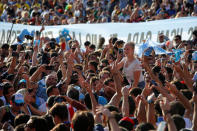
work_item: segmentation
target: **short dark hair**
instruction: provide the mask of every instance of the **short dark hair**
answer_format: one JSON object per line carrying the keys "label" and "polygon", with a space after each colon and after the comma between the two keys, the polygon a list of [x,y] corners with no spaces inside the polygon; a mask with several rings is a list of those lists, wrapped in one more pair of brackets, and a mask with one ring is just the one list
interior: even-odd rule
{"label": "short dark hair", "polygon": [[93,66],[95,66],[93,67],[97,70],[98,63],[95,61],[89,61],[88,65],[89,64]]}
{"label": "short dark hair", "polygon": [[173,115],[172,118],[173,119],[177,130],[182,130],[180,129],[185,128],[185,124],[186,126],[185,121],[182,116],[178,115]]}
{"label": "short dark hair", "polygon": [[56,89],[56,86],[52,85],[53,86],[49,86],[46,91],[48,98],[51,92],[52,92],[55,87]]}
{"label": "short dark hair", "polygon": [[91,113],[87,111],[77,111],[76,113],[75,111],[74,117],[73,115],[72,122],[74,131],[93,131],[94,129],[94,118],[92,114],[93,113]]}
{"label": "short dark hair", "polygon": [[153,125],[150,123],[141,123],[139,124],[138,124],[135,130],[136,131],[145,131],[154,130],[155,129]]}
{"label": "short dark hair", "polygon": [[104,81],[104,85],[107,85],[107,87],[110,82],[114,82],[113,79],[109,78],[106,78]]}
{"label": "short dark hair", "polygon": [[111,41],[113,45],[114,45],[117,40],[118,40],[117,37],[112,37],[108,40]]}
{"label": "short dark hair", "polygon": [[177,39],[181,40],[181,35],[176,35],[175,38],[179,38]]}
{"label": "short dark hair", "polygon": [[20,114],[16,116],[14,120],[14,125],[15,127],[21,124],[27,123],[30,117],[29,115],[25,114]]}
{"label": "short dark hair", "polygon": [[90,47],[88,48],[92,49],[96,49],[96,46],[93,44],[92,44],[88,46]]}
{"label": "short dark hair", "polygon": [[54,102],[54,101],[56,97],[57,96],[53,95],[49,97],[48,97],[47,101],[47,105],[49,109],[53,106]]}
{"label": "short dark hair", "polygon": [[188,89],[181,89],[182,94],[189,100],[191,100],[193,95],[191,91]]}
{"label": "short dark hair", "polygon": [[66,124],[62,123],[61,123],[57,125],[52,129],[49,131],[70,131],[70,127],[66,126]]}
{"label": "short dark hair", "polygon": [[173,115],[177,114],[181,116],[183,116],[185,112],[185,109],[183,105],[181,105],[183,104],[178,101],[174,101],[170,103],[170,111],[171,115]]}
{"label": "short dark hair", "polygon": [[10,44],[4,44],[0,47],[3,49],[8,50],[10,46],[8,45]]}
{"label": "short dark hair", "polygon": [[136,97],[142,93],[142,89],[138,87],[134,87],[136,88],[132,88],[129,93],[131,94],[129,95],[132,95]]}
{"label": "short dark hair", "polygon": [[31,77],[36,70],[37,70],[37,66],[34,66],[30,68],[29,74]]}
{"label": "short dark hair", "polygon": [[62,120],[63,121],[67,120],[68,118],[68,110],[66,104],[62,103],[57,103],[50,109],[49,113],[50,111],[50,113],[53,117],[56,116]]}
{"label": "short dark hair", "polygon": [[76,89],[71,85],[69,85],[67,92],[67,96],[73,99],[78,101],[79,99],[79,91]]}
{"label": "short dark hair", "polygon": [[37,116],[33,116],[29,118],[32,120],[33,129],[34,127],[36,131],[48,131],[48,129],[47,124],[45,119]]}
{"label": "short dark hair", "polygon": [[3,83],[3,94],[4,96],[8,94],[9,93],[8,90],[13,87],[10,83],[6,82],[7,83]]}
{"label": "short dark hair", "polygon": [[89,46],[91,44],[90,41],[85,41],[84,44],[84,46]]}
{"label": "short dark hair", "polygon": [[107,64],[105,65],[109,65],[108,59],[103,59],[102,58],[101,63]]}
{"label": "short dark hair", "polygon": [[24,131],[25,127],[25,123],[18,125],[14,128],[14,131]]}

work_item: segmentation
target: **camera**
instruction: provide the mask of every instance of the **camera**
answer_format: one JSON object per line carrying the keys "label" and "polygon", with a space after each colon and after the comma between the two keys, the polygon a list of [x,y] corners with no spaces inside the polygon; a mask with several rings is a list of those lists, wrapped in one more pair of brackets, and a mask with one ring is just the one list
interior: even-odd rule
{"label": "camera", "polygon": [[15,57],[19,57],[19,54],[16,52],[12,52],[12,56]]}
{"label": "camera", "polygon": [[29,35],[25,35],[25,38],[28,40],[33,40],[33,37]]}
{"label": "camera", "polygon": [[54,66],[45,66],[45,69],[48,70],[53,70],[54,68]]}

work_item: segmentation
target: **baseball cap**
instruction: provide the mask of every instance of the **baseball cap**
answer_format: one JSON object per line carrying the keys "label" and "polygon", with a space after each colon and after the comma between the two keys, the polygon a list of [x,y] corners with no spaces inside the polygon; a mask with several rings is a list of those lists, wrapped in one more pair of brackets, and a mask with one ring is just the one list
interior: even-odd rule
{"label": "baseball cap", "polygon": [[105,98],[102,96],[98,96],[98,103],[104,106],[105,105],[108,103],[106,99],[107,98]]}
{"label": "baseball cap", "polygon": [[25,79],[21,79],[19,82],[19,84],[24,83],[26,83],[26,80]]}
{"label": "baseball cap", "polygon": [[132,130],[138,123],[137,119],[133,117],[123,117],[119,122],[119,126],[121,126],[129,130]]}
{"label": "baseball cap", "polygon": [[16,93],[13,95],[15,104],[24,104],[24,96],[23,95],[19,93]]}

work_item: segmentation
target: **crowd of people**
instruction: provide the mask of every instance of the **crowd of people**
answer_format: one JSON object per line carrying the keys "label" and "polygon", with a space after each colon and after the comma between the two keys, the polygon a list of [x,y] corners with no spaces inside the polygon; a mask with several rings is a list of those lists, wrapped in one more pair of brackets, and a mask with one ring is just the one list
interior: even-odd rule
{"label": "crowd of people", "polygon": [[128,22],[128,23],[149,21],[163,19],[175,18],[182,17],[193,16],[197,16],[197,0],[0,0],[0,21],[21,24],[36,25],[40,25],[44,23],[46,25],[64,25],[68,24],[89,23],[96,23],[119,22]]}
{"label": "crowd of people", "polygon": [[0,53],[0,128],[4,131],[71,131],[137,131],[147,131],[151,130],[166,131],[197,131],[197,30],[193,31],[193,37],[191,41],[183,40],[180,35],[176,35],[170,44],[165,41],[165,36],[161,33],[158,37],[160,43],[159,47],[164,49],[169,52],[173,52],[170,54],[157,54],[151,46],[145,49],[142,56],[136,56],[135,51],[135,43],[131,42],[126,43],[116,37],[112,37],[108,40],[100,38],[98,47],[86,40],[83,50],[80,46],[78,41],[71,38],[68,42],[62,37],[59,44],[54,38],[43,37],[39,36],[44,29],[44,25],[41,30],[37,31],[29,44],[18,44],[10,45],[6,43],[1,46]]}

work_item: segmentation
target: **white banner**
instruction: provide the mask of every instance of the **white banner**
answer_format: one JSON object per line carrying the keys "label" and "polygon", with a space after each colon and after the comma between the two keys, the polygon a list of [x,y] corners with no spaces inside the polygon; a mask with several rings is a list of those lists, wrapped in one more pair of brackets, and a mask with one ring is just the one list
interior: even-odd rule
{"label": "white banner", "polygon": [[[100,37],[104,37],[106,39],[106,43],[108,43],[109,38],[112,36],[117,36],[119,40],[120,39],[124,40],[126,42],[130,41],[134,41],[136,43],[140,43],[145,39],[149,38],[154,41],[157,41],[157,38],[158,34],[162,32],[168,37],[172,40],[173,37],[178,34],[181,35],[183,40],[191,40],[192,38],[192,33],[196,28],[197,30],[197,17],[184,17],[186,18],[171,19],[152,21],[148,22],[134,23],[114,23],[92,24],[77,24],[71,25],[49,26],[45,26],[45,30],[42,35],[47,36],[51,38],[54,37],[54,38],[58,37],[62,29],[65,28],[69,30],[70,34],[73,38],[74,39],[76,39],[82,44],[87,40],[96,45],[98,44],[98,41]],[[14,24],[13,29],[11,35],[10,44],[12,44],[16,42],[16,38],[20,33],[23,29],[27,29],[29,31],[36,30],[40,30],[42,26],[34,26],[18,24]],[[0,44],[5,43],[7,43],[7,39],[9,36],[10,31],[12,24],[10,23],[0,22]]]}

